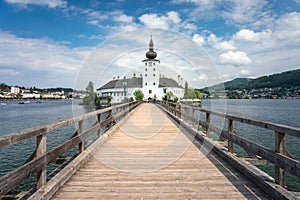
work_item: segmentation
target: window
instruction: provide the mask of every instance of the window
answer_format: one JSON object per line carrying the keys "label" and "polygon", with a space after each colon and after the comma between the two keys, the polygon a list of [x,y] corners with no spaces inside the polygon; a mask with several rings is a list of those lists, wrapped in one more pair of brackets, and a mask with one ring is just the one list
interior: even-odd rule
{"label": "window", "polygon": [[147,85],[147,82],[144,84]]}
{"label": "window", "polygon": [[145,68],[145,71],[147,71],[147,68]]}
{"label": "window", "polygon": [[155,74],[152,75],[155,77]]}
{"label": "window", "polygon": [[147,77],[147,74],[145,74],[145,77]]}
{"label": "window", "polygon": [[155,71],[155,68],[153,68],[153,71]]}
{"label": "window", "polygon": [[152,64],[155,65],[155,63]]}
{"label": "window", "polygon": [[152,84],[155,85],[155,82]]}
{"label": "window", "polygon": [[164,87],[163,92],[166,93],[167,89],[165,88]]}
{"label": "window", "polygon": [[149,94],[152,94],[152,90],[149,90]]}
{"label": "window", "polygon": [[147,66],[147,63],[145,63],[145,66]]}
{"label": "window", "polygon": [[149,62],[149,66],[152,66],[152,62]]}

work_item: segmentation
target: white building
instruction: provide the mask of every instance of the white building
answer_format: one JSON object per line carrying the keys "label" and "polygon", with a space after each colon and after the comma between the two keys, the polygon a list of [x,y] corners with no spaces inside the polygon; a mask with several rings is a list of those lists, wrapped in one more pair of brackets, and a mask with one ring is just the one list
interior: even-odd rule
{"label": "white building", "polygon": [[111,103],[120,103],[124,102],[124,94],[126,93],[126,99],[134,98],[134,91],[139,89],[143,92],[145,100],[148,99],[153,99],[162,100],[166,93],[170,91],[178,98],[182,98],[184,95],[183,81],[179,74],[177,81],[172,78],[168,78],[160,73],[160,60],[156,59],[157,54],[154,50],[154,44],[151,37],[149,45],[149,50],[146,54],[146,59],[142,61],[143,63],[143,73],[137,78],[135,72],[131,78],[124,77],[122,78],[115,78],[107,83],[101,87],[97,89],[98,96],[111,96],[112,98]]}
{"label": "white building", "polygon": [[17,94],[20,93],[20,88],[18,87],[11,87],[11,93]]}

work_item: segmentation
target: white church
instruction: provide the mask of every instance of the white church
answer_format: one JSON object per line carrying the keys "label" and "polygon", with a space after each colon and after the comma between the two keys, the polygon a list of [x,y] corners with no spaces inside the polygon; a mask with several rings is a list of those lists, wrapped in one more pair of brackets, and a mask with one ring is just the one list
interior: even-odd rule
{"label": "white church", "polygon": [[183,78],[177,75],[177,80],[171,77],[167,78],[168,77],[161,73],[160,67],[160,60],[156,59],[157,54],[154,50],[154,44],[151,35],[149,46],[149,50],[146,54],[146,59],[142,60],[143,66],[142,65],[143,71],[137,78],[135,72],[131,78],[124,77],[122,78],[118,77],[110,81],[101,87],[96,90],[99,96],[105,97],[109,96],[112,97],[111,103],[115,104],[124,102],[124,99],[128,99],[132,98],[135,99],[134,94],[134,90],[140,90],[143,92],[145,100],[154,100],[152,99],[160,100],[164,97],[167,92],[172,92],[174,96],[180,99],[184,96],[184,87]]}

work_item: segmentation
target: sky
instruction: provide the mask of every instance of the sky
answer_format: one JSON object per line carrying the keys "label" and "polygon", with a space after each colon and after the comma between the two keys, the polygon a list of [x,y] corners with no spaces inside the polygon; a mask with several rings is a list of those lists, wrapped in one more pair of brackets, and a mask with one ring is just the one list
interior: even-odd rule
{"label": "sky", "polygon": [[300,68],[300,0],[167,0],[163,1],[133,0],[100,1],[95,0],[0,0],[0,82],[10,85],[44,88],[51,87],[73,87],[84,90],[89,80],[95,81],[95,87],[99,87],[114,77],[130,76],[134,73],[139,74],[151,35],[152,35],[156,52],[166,73],[173,71],[185,78],[193,87],[200,88],[236,78],[253,78]]}

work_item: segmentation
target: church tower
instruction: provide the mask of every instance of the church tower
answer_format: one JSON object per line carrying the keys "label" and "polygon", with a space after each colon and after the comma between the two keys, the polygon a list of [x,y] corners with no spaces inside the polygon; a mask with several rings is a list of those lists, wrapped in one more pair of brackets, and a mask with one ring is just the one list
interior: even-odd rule
{"label": "church tower", "polygon": [[144,63],[143,76],[143,83],[142,90],[146,99],[151,98],[151,99],[155,99],[156,98],[158,94],[159,78],[158,71],[159,73],[158,66],[160,64],[160,60],[156,59],[157,55],[157,54],[154,50],[154,44],[151,36],[149,45],[149,49],[147,53],[146,54],[146,59],[142,61]]}

